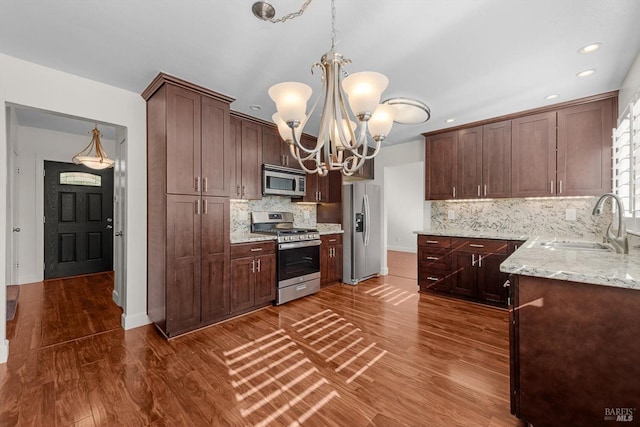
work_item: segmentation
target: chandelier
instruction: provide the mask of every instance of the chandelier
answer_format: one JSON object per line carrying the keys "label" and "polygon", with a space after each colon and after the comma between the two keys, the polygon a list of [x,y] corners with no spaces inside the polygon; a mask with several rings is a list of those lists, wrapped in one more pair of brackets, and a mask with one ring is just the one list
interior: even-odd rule
{"label": "chandelier", "polygon": [[110,159],[103,149],[100,139],[102,135],[95,124],[94,129],[90,132],[92,136],[91,142],[81,151],[72,158],[74,164],[82,164],[92,169],[104,169],[114,167],[114,160]]}
{"label": "chandelier", "polygon": [[[381,96],[388,84],[388,78],[380,73],[369,71],[354,73],[344,77],[345,73],[343,67],[351,62],[335,50],[335,0],[331,0],[331,22],[332,34],[330,51],[322,56],[321,61],[312,65],[312,74],[316,68],[320,70],[323,84],[324,102],[316,146],[306,146],[301,143],[300,137],[307,121],[317,106],[321,97],[320,93],[310,111],[306,113],[307,103],[312,94],[312,90],[308,85],[297,82],[285,82],[274,85],[267,92],[276,105],[277,112],[272,117],[281,137],[289,147],[292,156],[298,160],[302,168],[308,173],[317,173],[324,177],[330,170],[339,170],[346,176],[351,175],[364,165],[365,161],[374,158],[379,151],[381,143],[389,133],[392,127],[396,110],[393,105],[380,103]],[[254,3],[253,11],[257,17],[272,22],[283,22],[301,15],[312,0],[307,0],[300,11],[287,15],[280,19],[272,19],[274,12],[271,6],[263,2]],[[346,99],[357,124],[349,115],[346,105]],[[372,140],[371,145],[371,153],[369,136]]]}

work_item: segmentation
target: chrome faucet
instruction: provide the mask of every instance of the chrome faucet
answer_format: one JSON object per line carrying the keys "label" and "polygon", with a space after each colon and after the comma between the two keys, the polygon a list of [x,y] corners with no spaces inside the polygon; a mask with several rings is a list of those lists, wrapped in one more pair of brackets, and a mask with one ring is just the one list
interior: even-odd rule
{"label": "chrome faucet", "polygon": [[613,225],[613,221],[608,227],[606,233],[606,238],[616,251],[616,253],[629,254],[629,248],[625,224],[624,221],[624,206],[622,200],[616,195],[612,193],[606,193],[599,198],[591,214],[599,216],[602,215],[602,206],[608,198],[614,199],[617,205],[618,217],[618,228],[616,236],[611,230]]}

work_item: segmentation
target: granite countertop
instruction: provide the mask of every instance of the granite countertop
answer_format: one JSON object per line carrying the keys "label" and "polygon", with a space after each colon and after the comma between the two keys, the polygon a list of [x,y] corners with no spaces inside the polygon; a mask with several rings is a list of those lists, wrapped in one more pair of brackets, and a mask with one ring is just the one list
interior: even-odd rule
{"label": "granite countertop", "polygon": [[505,233],[497,231],[473,231],[467,230],[445,229],[436,230],[426,229],[427,230],[414,231],[415,234],[422,235],[447,236],[455,237],[472,238],[500,239],[503,240],[519,240],[523,241],[528,239],[529,237],[523,234]]}
{"label": "granite countertop", "polygon": [[[559,248],[551,249],[542,247],[540,243],[556,240],[565,240],[560,238],[536,237],[530,239],[500,265],[500,271],[507,273],[608,286],[640,290],[640,250],[631,248],[628,255],[617,254],[613,252],[592,251],[576,249]],[[571,238],[566,240],[575,241],[580,240]]]}

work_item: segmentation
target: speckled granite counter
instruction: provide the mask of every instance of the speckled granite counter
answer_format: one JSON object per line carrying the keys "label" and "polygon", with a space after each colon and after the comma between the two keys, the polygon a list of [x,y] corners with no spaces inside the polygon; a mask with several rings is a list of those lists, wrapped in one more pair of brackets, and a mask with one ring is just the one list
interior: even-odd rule
{"label": "speckled granite counter", "polygon": [[256,242],[260,241],[277,240],[275,235],[262,234],[256,233],[234,233],[230,235],[230,240],[231,244],[244,243]]}
{"label": "speckled granite counter", "polygon": [[415,234],[422,235],[428,235],[445,236],[469,238],[485,238],[490,239],[513,240],[526,240],[529,238],[527,235],[510,233],[504,233],[496,231],[477,231],[461,230],[449,229],[433,230],[430,229],[426,230],[414,231]]}
{"label": "speckled granite counter", "polygon": [[[591,251],[575,249],[551,249],[543,247],[540,243],[551,241],[555,238],[541,237],[536,237],[530,239],[500,265],[500,271],[507,273],[578,282],[600,285],[640,290],[640,250],[631,248],[629,255],[622,255],[611,252]],[[569,239],[573,241],[578,239]]]}

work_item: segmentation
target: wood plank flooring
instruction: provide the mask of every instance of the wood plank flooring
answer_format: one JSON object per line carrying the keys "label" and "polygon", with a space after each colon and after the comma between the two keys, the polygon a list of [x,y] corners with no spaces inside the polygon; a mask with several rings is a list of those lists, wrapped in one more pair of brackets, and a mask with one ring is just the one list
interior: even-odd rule
{"label": "wood plank flooring", "polygon": [[277,307],[270,307],[166,342],[150,325],[125,332],[119,327],[121,311],[111,302],[112,275],[98,275],[22,286],[17,317],[8,324],[10,351],[8,363],[0,366],[0,425],[157,426],[298,426],[522,426],[509,412],[508,341],[508,316],[506,311],[418,293],[415,279],[391,275],[369,280],[356,286],[338,284],[324,288],[315,295]]}

